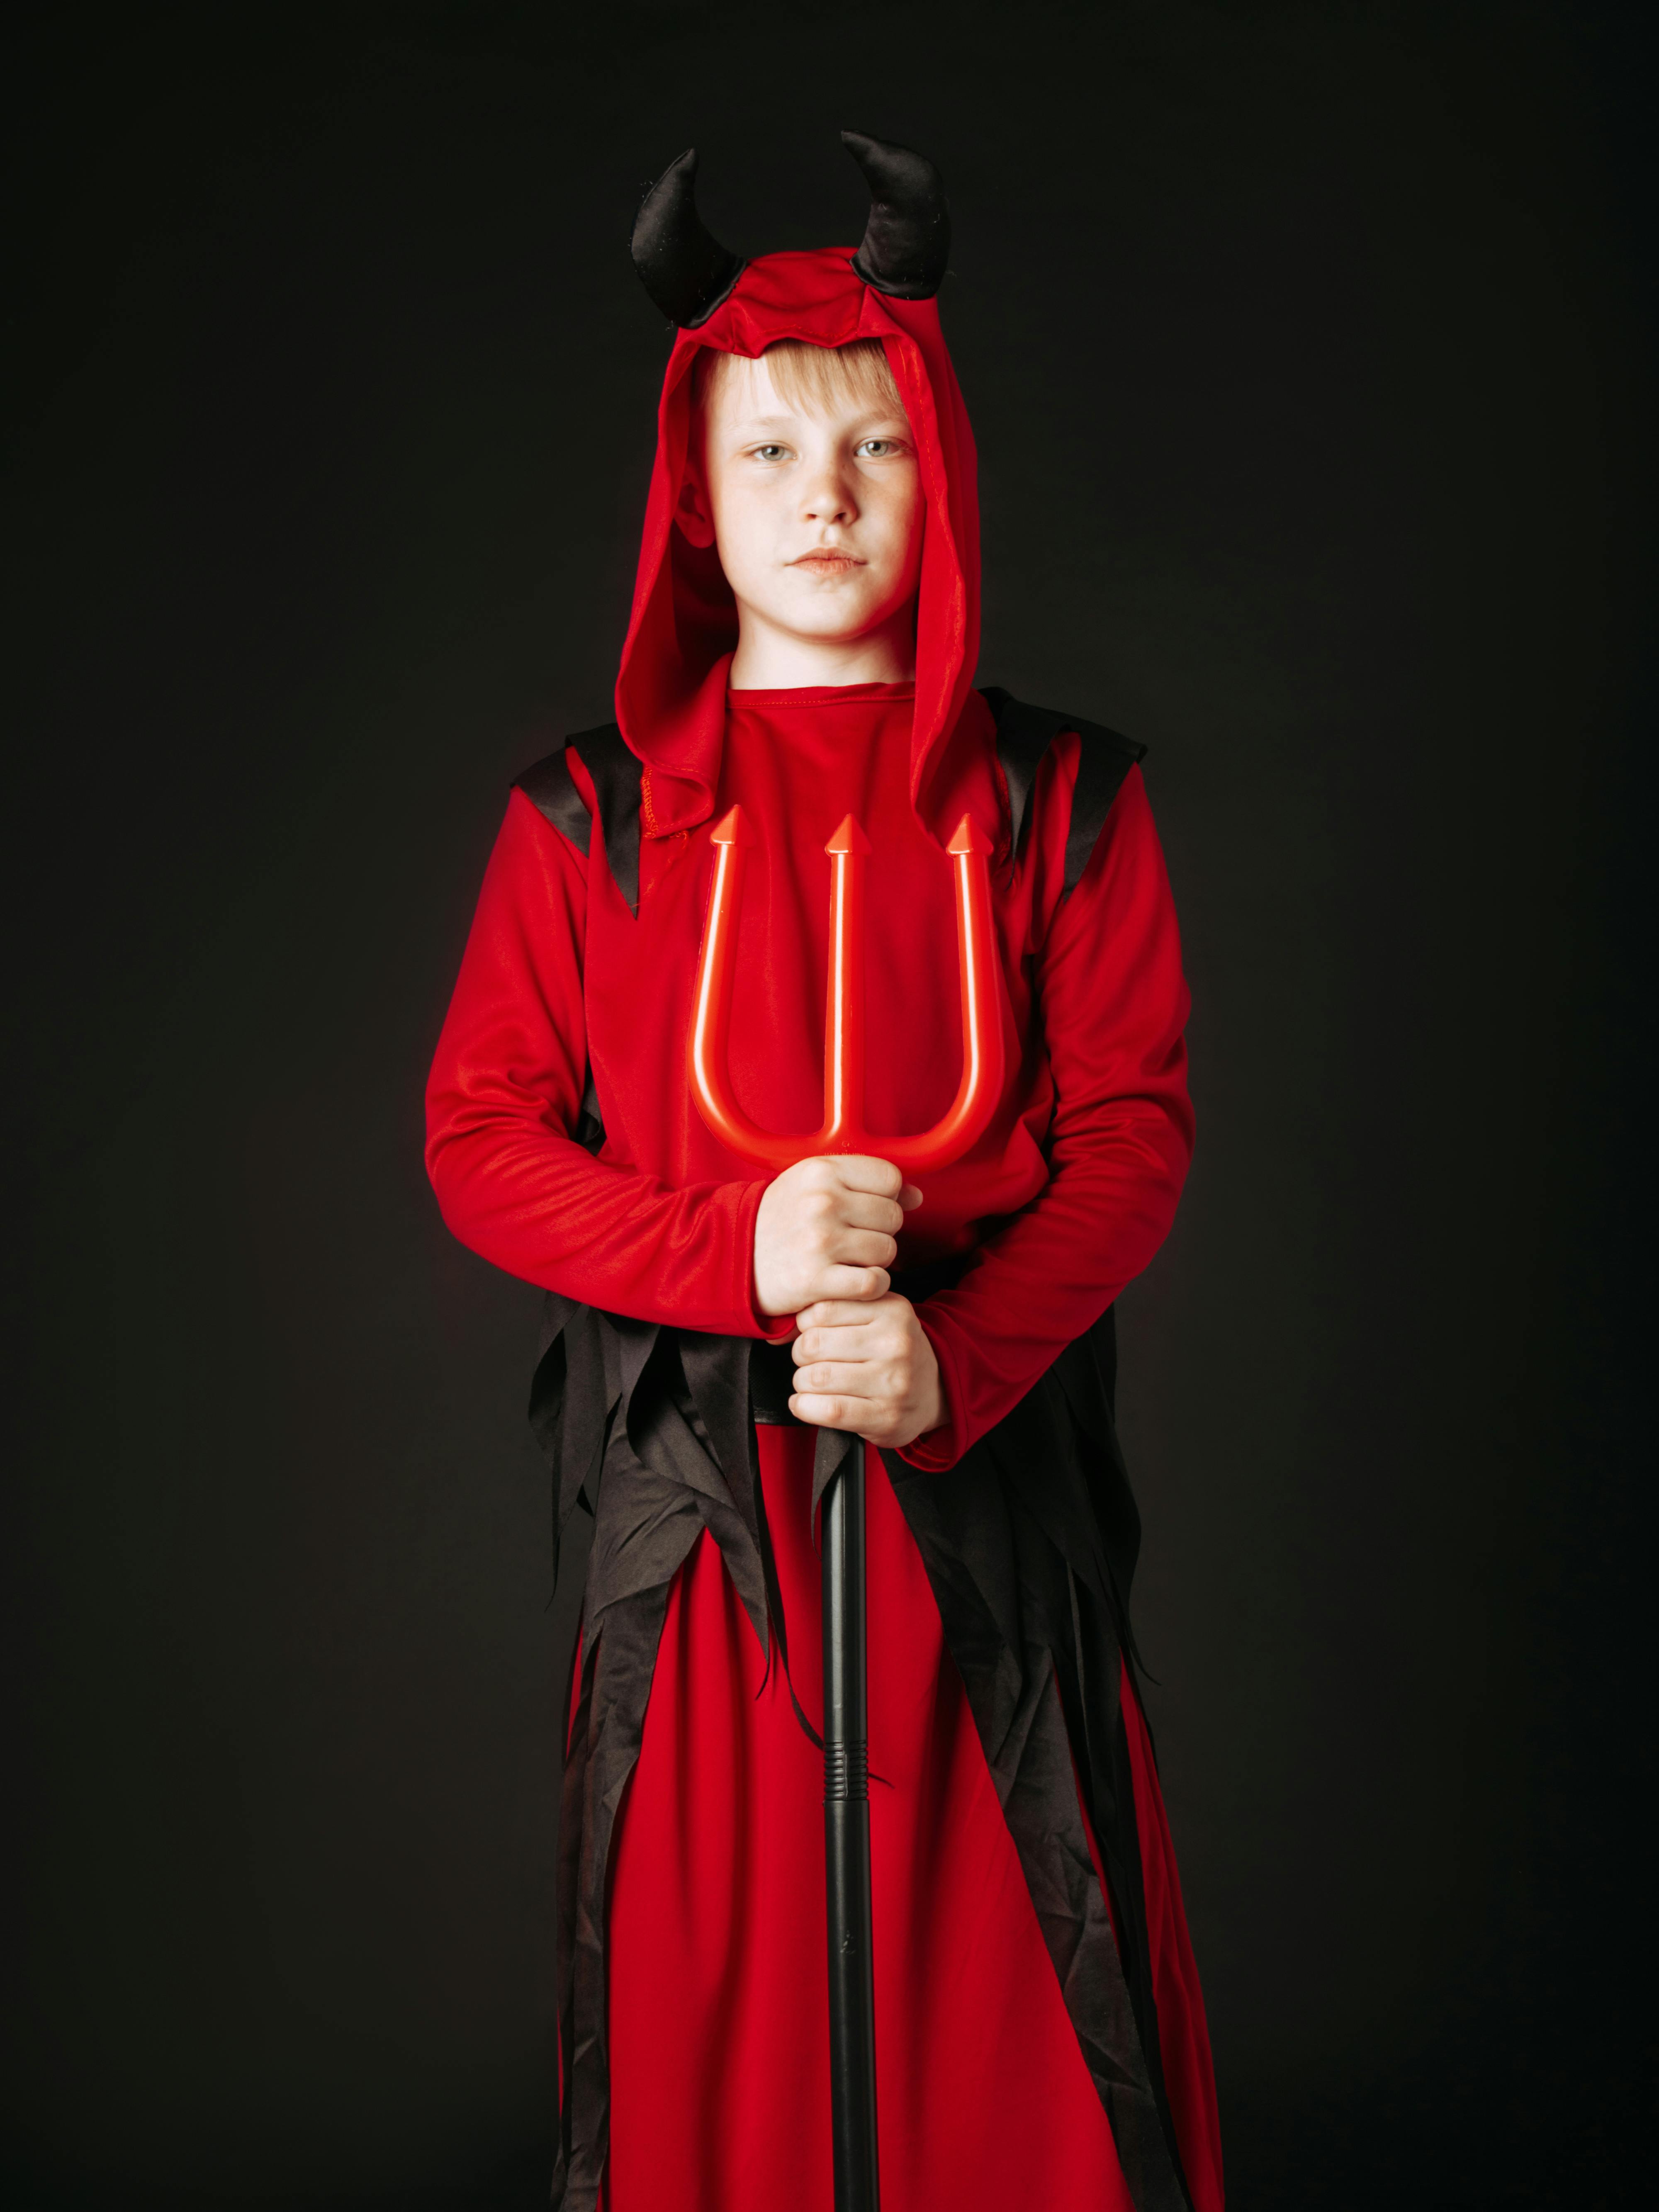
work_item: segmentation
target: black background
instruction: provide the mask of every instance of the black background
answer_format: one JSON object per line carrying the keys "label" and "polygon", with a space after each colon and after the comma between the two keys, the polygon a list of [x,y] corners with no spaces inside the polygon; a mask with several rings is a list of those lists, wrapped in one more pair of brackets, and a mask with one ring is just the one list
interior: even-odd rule
{"label": "black background", "polygon": [[1653,2037],[1640,1970],[1652,1865],[1638,1820],[1651,1571],[1640,1553],[1651,1081],[1635,957],[1647,816],[1653,465],[1644,136],[1654,87],[1635,12],[1510,5],[538,6],[28,9],[13,68],[9,583],[22,701],[6,754],[15,845],[10,1244],[25,1435],[7,1486],[10,1706],[6,2202],[24,2206],[532,2207],[549,2160],[555,1656],[544,1480],[521,1419],[538,1299],[446,1238],[419,1165],[420,1088],[508,775],[563,732],[609,714],[666,337],[628,267],[625,236],[643,184],[695,140],[711,227],[741,252],[856,239],[866,203],[833,132],[843,122],[928,149],[951,183],[958,237],[945,313],[982,451],[988,561],[983,677],[1143,738],[1188,951],[1200,1153],[1176,1236],[1124,1304],[1126,1431],[1148,1528],[1138,1605],[1170,1805],[1213,2025],[1234,2208],[1634,2204]]}

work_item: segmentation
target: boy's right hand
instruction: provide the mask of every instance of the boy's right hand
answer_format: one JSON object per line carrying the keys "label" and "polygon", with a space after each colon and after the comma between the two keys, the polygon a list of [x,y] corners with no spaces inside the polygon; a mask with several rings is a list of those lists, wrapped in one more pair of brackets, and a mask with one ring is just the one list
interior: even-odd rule
{"label": "boy's right hand", "polygon": [[903,1214],[921,1203],[922,1194],[890,1164],[873,1157],[846,1155],[808,1158],[781,1172],[763,1192],[757,1219],[753,1273],[757,1309],[769,1318],[795,1314],[820,1300],[872,1300],[886,1295]]}

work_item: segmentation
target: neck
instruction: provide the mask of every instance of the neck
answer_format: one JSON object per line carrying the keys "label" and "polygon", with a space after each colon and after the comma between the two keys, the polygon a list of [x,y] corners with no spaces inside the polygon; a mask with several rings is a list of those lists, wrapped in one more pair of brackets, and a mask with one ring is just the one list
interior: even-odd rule
{"label": "neck", "polygon": [[906,606],[879,629],[853,638],[826,638],[805,636],[778,629],[738,603],[739,635],[728,679],[732,689],[771,690],[908,682],[915,678],[915,606]]}

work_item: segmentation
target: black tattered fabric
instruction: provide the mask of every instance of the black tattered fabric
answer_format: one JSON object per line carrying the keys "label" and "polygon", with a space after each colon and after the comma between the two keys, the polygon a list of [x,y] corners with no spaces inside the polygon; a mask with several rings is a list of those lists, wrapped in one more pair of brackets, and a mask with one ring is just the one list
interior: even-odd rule
{"label": "black tattered fabric", "polygon": [[[1061,1357],[1010,1416],[942,1474],[881,1455],[926,1568],[1057,1978],[1139,2212],[1185,2212],[1188,2206],[1164,2087],[1128,1747],[1120,1700],[1121,1662],[1135,1662],[1125,1607],[1139,1530],[1112,1421],[1113,1335],[1110,1316]],[[608,2141],[605,1893],[617,1811],[637,1757],[672,1581],[704,1528],[714,1540],[763,1651],[788,1662],[747,1395],[751,1341],[641,1324],[550,1297],[546,1340],[532,1395],[532,1417],[557,1468],[560,1535],[579,1506],[593,1515],[579,1664],[562,1802],[556,1950],[563,2086],[554,2202],[564,2212],[596,2212]],[[1073,1764],[1099,1846],[1123,1948],[1115,1940],[1079,1808]],[[818,1438],[815,1499],[845,1450],[845,1438],[826,1430]]]}

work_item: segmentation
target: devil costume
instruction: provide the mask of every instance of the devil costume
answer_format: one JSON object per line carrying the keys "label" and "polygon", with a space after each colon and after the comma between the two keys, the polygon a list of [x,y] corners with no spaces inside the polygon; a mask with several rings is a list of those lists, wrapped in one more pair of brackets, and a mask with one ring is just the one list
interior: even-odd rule
{"label": "devil costume", "polygon": [[[448,1224],[475,1250],[550,1293],[532,1415],[554,1462],[559,1529],[580,1505],[594,1516],[567,1737],[559,1885],[561,2138],[553,2199],[568,2212],[827,2212],[830,2194],[813,1511],[845,1440],[787,1421],[790,1325],[755,1310],[751,1260],[762,1183],[704,1126],[686,1080],[686,1045],[716,820],[739,800],[754,830],[730,1051],[734,1092],[754,1121],[780,1131],[815,1126],[821,1085],[829,836],[851,811],[870,837],[867,1123],[895,1134],[930,1126],[953,1097],[962,1051],[948,837],[966,812],[990,839],[1006,1076],[990,1128],[908,1216],[895,1275],[937,1353],[946,1420],[902,1451],[871,1453],[868,1540],[871,1808],[882,2188],[903,2212],[1026,2207],[1221,2212],[1218,2141],[1205,2021],[1139,1696],[1127,1607],[1139,1525],[1112,1426],[1112,1303],[1167,1234],[1190,1152],[1180,948],[1134,744],[1081,720],[975,689],[980,558],[973,441],[934,305],[949,236],[937,175],[919,156],[848,135],[875,197],[862,246],[735,260],[700,225],[687,155],[647,201],[634,246],[648,290],[677,324],[614,725],[575,737],[519,779],[489,869],[428,1089],[428,1168]],[[781,338],[830,346],[881,342],[913,428],[926,503],[915,684],[732,692],[735,607],[715,556],[678,530],[698,349],[757,356]]]}

